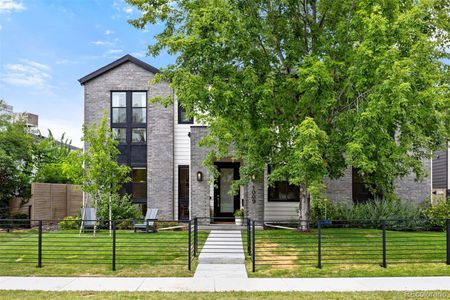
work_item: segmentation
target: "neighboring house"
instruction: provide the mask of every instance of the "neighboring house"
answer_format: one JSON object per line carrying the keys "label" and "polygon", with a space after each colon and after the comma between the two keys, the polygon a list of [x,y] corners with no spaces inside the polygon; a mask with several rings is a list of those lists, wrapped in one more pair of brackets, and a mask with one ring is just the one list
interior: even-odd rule
{"label": "neighboring house", "polygon": [[432,166],[432,171],[433,195],[443,195],[446,197],[450,197],[450,175],[449,177],[450,171],[450,146],[447,150],[436,151],[433,157]]}
{"label": "neighboring house", "polygon": [[[174,104],[165,108],[160,103],[150,103],[148,99],[158,96],[174,96],[167,83],[152,85],[148,83],[159,70],[129,55],[127,55],[78,80],[84,87],[84,102],[85,124],[91,124],[99,121],[106,111],[112,128],[120,142],[119,148],[121,152],[119,161],[132,167],[132,182],[126,185],[127,192],[131,194],[133,202],[143,207],[159,208],[159,218],[172,219],[188,219],[194,217],[231,217],[234,211],[244,206],[247,216],[259,220],[288,220],[297,218],[299,193],[298,188],[285,182],[278,182],[269,188],[266,175],[264,180],[253,182],[240,188],[238,195],[232,196],[228,193],[233,179],[238,179],[240,162],[234,162],[229,159],[223,159],[215,163],[221,174],[215,187],[207,182],[210,176],[208,170],[202,164],[207,153],[207,149],[199,147],[198,143],[208,132],[208,128],[188,118],[175,99]],[[325,194],[331,201],[353,203],[367,200],[370,196],[362,181],[352,169],[348,169],[340,180],[328,180]],[[400,197],[419,203],[430,196],[431,182],[429,176],[422,182],[416,182],[412,175],[395,182],[397,192]],[[424,161],[424,169],[430,170],[430,161]]]}

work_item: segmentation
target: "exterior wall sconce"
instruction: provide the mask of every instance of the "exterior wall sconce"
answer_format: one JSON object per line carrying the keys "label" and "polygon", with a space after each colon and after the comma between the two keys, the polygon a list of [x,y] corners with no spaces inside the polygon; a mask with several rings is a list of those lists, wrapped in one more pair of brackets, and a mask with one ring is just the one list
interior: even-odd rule
{"label": "exterior wall sconce", "polygon": [[197,181],[201,182],[202,180],[203,182],[203,173],[200,171],[198,171],[197,174]]}

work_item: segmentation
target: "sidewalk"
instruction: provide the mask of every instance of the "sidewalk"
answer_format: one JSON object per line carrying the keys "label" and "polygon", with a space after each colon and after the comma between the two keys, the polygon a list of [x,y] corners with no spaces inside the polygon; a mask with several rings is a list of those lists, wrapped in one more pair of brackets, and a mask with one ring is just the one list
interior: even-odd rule
{"label": "sidewalk", "polygon": [[104,277],[0,277],[0,290],[31,290],[54,291],[153,291],[176,292],[188,291],[205,292],[246,291],[319,291],[323,292],[328,291],[342,292],[347,291],[410,291],[433,290],[450,290],[450,276],[443,277],[385,277],[363,278],[215,278],[148,278]]}

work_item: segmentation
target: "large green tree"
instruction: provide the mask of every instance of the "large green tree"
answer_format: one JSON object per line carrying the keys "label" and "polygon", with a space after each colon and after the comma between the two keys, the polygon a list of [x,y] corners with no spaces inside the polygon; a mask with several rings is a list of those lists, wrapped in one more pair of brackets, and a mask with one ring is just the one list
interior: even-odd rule
{"label": "large green tree", "polygon": [[[449,68],[444,62],[449,56],[450,4],[447,0],[185,0],[126,0],[142,11],[142,17],[129,21],[136,27],[143,28],[148,24],[163,23],[164,29],[155,36],[157,42],[149,47],[149,54],[158,55],[163,49],[177,57],[176,62],[163,70],[155,79],[169,81],[178,99],[188,112],[209,124],[210,133],[204,144],[215,147],[209,158],[228,156],[229,143],[233,144],[234,156],[246,162],[240,169],[245,181],[253,175],[262,176],[265,165],[270,164],[276,169],[270,179],[284,177],[302,186],[300,217],[307,220],[311,193],[319,195],[325,177],[339,178],[347,167],[354,167],[365,179],[367,186],[374,191],[388,195],[394,192],[394,179],[415,172],[419,178],[423,176],[422,160],[430,157],[431,151],[443,145],[449,136],[449,83],[450,79]],[[158,99],[166,103],[172,99]]]}
{"label": "large green tree", "polygon": [[8,214],[9,200],[13,197],[22,197],[26,202],[31,196],[31,189],[30,184],[33,177],[33,157],[32,153],[33,147],[33,137],[28,133],[24,124],[20,122],[13,122],[12,117],[7,115],[0,115],[0,216],[3,211],[4,216]]}

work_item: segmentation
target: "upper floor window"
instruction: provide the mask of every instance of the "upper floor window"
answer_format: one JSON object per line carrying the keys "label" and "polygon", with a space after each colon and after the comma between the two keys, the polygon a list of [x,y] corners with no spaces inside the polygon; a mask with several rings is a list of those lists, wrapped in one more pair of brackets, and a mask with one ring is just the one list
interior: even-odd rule
{"label": "upper floor window", "polygon": [[118,140],[120,144],[126,144],[126,128],[112,128],[112,131],[115,138],[116,139]]}
{"label": "upper floor window", "polygon": [[193,124],[194,121],[193,118],[189,117],[187,114],[187,113],[183,107],[178,102],[178,124]]}
{"label": "upper floor window", "polygon": [[126,92],[113,92],[112,95],[112,123],[126,123],[127,121],[127,109]]}
{"label": "upper floor window", "polygon": [[135,123],[146,123],[146,93],[144,92],[133,92],[132,95],[132,122]]}

